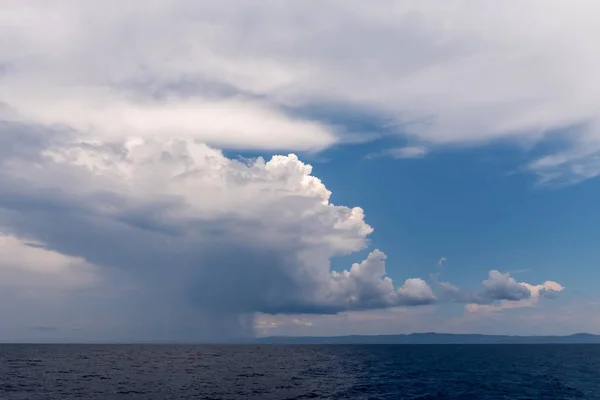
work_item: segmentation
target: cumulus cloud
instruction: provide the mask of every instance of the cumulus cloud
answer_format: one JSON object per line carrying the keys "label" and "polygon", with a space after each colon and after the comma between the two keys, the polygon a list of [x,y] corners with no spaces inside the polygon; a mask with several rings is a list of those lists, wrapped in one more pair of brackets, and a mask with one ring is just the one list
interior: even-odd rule
{"label": "cumulus cloud", "polygon": [[430,286],[424,280],[417,278],[407,279],[402,287],[395,289],[392,281],[389,277],[385,277],[385,253],[375,249],[363,262],[353,264],[351,270],[338,273],[333,270],[330,291],[333,303],[341,303],[340,308],[346,310],[365,308],[380,308],[407,305],[421,305],[433,303],[436,298]]}
{"label": "cumulus cloud", "polygon": [[496,270],[489,271],[489,278],[483,281],[482,284],[484,288],[484,297],[487,297],[492,300],[521,300],[531,296],[531,292],[528,287],[519,283],[508,273],[503,274]]}
{"label": "cumulus cloud", "polygon": [[[0,159],[0,229],[12,238],[27,237],[39,244],[3,246],[7,257],[16,257],[22,246],[40,253],[40,260],[47,254],[66,260],[77,260],[81,266],[94,265],[105,284],[120,287],[123,304],[119,306],[136,314],[137,329],[160,330],[170,323],[175,331],[188,323],[188,331],[207,334],[202,325],[209,324],[233,331],[236,319],[259,312],[271,314],[324,313],[426,304],[435,299],[431,288],[421,279],[409,279],[398,289],[385,274],[385,253],[375,249],[361,264],[354,264],[349,271],[330,272],[331,257],[350,254],[365,248],[372,229],[364,220],[363,209],[334,205],[329,200],[331,193],[319,179],[311,175],[312,168],[293,155],[247,160],[229,159],[219,150],[188,139],[136,138],[83,141],[74,133],[56,134],[50,138],[35,136],[35,128],[12,125],[11,132],[20,129],[30,134],[14,138],[13,147],[21,150],[5,154]],[[244,330],[252,327],[251,322],[244,322]]]}
{"label": "cumulus cloud", "polygon": [[442,292],[442,297],[448,300],[466,304],[466,308],[469,312],[486,311],[499,311],[505,309],[513,308],[530,307],[535,306],[541,297],[555,298],[565,288],[557,282],[547,281],[539,285],[534,285],[524,282],[518,282],[508,273],[503,274],[495,269],[489,272],[489,278],[482,282],[483,290],[476,292],[471,292],[457,287],[447,282],[440,282],[439,286]]}
{"label": "cumulus cloud", "polygon": [[600,100],[600,80],[596,79],[600,59],[589,38],[598,36],[597,15],[600,5],[592,1],[579,2],[577,7],[560,0],[536,0],[523,3],[490,3],[387,1],[374,6],[357,0],[322,2],[311,1],[287,3],[235,0],[227,5],[189,0],[155,1],[140,8],[135,2],[103,1],[102,12],[87,3],[68,0],[30,2],[4,1],[0,7],[2,29],[8,39],[0,42],[0,102],[4,119],[65,126],[79,130],[82,136],[94,131],[114,135],[126,130],[133,135],[167,135],[174,129],[215,146],[304,150],[319,150],[343,139],[344,124],[331,125],[307,118],[306,110],[321,109],[323,105],[376,115],[387,132],[405,134],[434,145],[487,143],[503,137],[532,142],[553,138],[568,127],[564,146],[526,166],[546,180],[581,180],[599,174],[600,140],[597,105]]}

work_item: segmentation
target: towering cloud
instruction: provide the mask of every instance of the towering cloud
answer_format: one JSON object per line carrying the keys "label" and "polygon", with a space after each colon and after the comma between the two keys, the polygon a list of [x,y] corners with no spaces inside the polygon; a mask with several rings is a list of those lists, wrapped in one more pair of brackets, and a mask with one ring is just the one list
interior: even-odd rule
{"label": "towering cloud", "polygon": [[[311,167],[299,161],[295,155],[275,156],[268,160],[235,160],[226,158],[221,151],[187,139],[154,139],[134,138],[118,141],[82,141],[75,136],[57,134],[51,139],[30,133],[19,138],[13,146],[24,150],[5,155],[1,160],[0,185],[1,229],[13,238],[30,238],[39,242],[31,250],[37,253],[46,252],[66,259],[73,257],[93,266],[100,277],[132,288],[133,292],[125,295],[148,300],[146,314],[154,316],[153,325],[173,324],[175,331],[197,310],[199,325],[213,324],[216,317],[237,317],[256,313],[324,313],[430,303],[436,299],[430,287],[421,279],[409,279],[398,289],[385,274],[385,255],[379,250],[373,251],[366,260],[341,273],[330,271],[330,258],[359,251],[365,247],[372,228],[365,223],[362,209],[334,205],[329,202],[330,192],[319,179],[311,175]],[[172,316],[161,321],[160,309],[181,311],[181,322]]]}

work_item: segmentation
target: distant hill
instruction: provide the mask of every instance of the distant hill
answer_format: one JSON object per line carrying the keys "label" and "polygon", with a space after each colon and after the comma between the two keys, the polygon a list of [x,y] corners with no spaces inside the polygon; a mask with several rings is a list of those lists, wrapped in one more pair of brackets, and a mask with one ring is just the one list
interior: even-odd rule
{"label": "distant hill", "polygon": [[415,333],[411,334],[389,335],[357,335],[322,337],[307,337],[276,336],[257,338],[254,343],[265,344],[595,344],[600,344],[600,335],[582,333],[566,336],[519,336],[497,335],[467,334],[427,333]]}

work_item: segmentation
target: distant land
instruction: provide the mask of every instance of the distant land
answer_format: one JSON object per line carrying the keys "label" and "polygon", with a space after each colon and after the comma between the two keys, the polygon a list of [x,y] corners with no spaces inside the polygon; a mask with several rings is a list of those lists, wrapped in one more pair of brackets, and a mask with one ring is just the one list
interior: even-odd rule
{"label": "distant land", "polygon": [[320,345],[370,345],[405,344],[409,345],[432,344],[561,344],[600,344],[600,335],[584,333],[580,333],[564,336],[528,336],[506,335],[465,334],[437,333],[430,332],[422,333],[383,335],[356,335],[334,336],[273,336],[253,338],[242,338],[221,340],[201,341],[99,341],[60,342],[56,341],[5,342],[0,341],[0,345],[29,344],[39,344],[108,345],[130,344],[135,345],[243,345],[268,345],[272,344],[291,345],[297,344]]}
{"label": "distant land", "polygon": [[414,333],[412,334],[384,335],[357,335],[324,337],[310,336],[274,336],[257,338],[253,343],[264,344],[600,344],[600,335],[581,333],[565,336],[520,336],[498,335],[468,334],[428,333]]}

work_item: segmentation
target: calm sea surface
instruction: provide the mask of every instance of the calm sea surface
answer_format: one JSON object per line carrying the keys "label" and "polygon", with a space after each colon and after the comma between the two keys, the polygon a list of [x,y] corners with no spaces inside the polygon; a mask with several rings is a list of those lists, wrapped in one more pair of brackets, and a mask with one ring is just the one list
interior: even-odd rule
{"label": "calm sea surface", "polygon": [[0,399],[54,400],[65,399],[369,399],[600,399],[600,345],[501,345],[285,346],[183,346],[161,345],[0,345]]}

